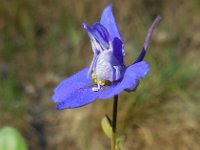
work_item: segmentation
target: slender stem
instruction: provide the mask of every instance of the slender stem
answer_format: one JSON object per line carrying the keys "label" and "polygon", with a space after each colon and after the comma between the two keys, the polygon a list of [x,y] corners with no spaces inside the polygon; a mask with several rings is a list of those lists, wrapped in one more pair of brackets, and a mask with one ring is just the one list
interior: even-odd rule
{"label": "slender stem", "polygon": [[117,119],[117,111],[118,99],[118,95],[115,95],[113,99],[113,110],[112,125],[112,133],[111,146],[111,150],[115,150],[116,146],[116,133]]}

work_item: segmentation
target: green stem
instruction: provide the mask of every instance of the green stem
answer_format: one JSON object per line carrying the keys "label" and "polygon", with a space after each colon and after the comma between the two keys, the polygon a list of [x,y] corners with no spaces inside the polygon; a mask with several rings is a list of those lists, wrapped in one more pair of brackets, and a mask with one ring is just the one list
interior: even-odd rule
{"label": "green stem", "polygon": [[116,133],[117,119],[117,111],[118,99],[118,95],[115,95],[113,99],[113,110],[112,125],[112,133],[111,146],[111,150],[115,150],[116,146]]}

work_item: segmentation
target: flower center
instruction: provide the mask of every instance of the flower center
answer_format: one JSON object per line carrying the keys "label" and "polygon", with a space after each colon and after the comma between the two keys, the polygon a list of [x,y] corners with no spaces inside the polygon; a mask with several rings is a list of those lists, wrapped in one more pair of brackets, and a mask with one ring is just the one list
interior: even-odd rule
{"label": "flower center", "polygon": [[94,83],[97,84],[97,87],[93,87],[92,90],[92,91],[97,92],[98,92],[101,87],[102,86],[106,85],[110,85],[110,81],[106,81],[102,80],[98,81],[96,76],[93,72],[92,74],[92,78]]}

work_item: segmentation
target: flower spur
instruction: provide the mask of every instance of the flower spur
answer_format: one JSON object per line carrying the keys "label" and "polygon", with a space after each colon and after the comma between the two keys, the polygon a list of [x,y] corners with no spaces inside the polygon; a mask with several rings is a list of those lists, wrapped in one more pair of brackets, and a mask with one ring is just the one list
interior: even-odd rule
{"label": "flower spur", "polygon": [[124,64],[124,49],[123,42],[121,37],[114,17],[112,11],[112,6],[108,5],[104,10],[102,14],[100,22],[95,23],[91,27],[84,23],[83,22],[83,27],[88,34],[91,42],[92,48],[94,54],[93,59],[89,67],[86,68],[66,79],[59,84],[55,89],[52,99],[54,103],[57,103],[57,109],[60,110],[64,109],[75,108],[83,106],[93,102],[98,99],[102,100],[110,98],[115,95],[117,95],[124,90],[129,91],[133,91],[137,88],[140,79],[145,77],[150,70],[148,65],[143,59],[146,53],[153,32],[160,19],[160,16],[157,16],[149,30],[142,50],[138,57],[134,63],[127,67]]}

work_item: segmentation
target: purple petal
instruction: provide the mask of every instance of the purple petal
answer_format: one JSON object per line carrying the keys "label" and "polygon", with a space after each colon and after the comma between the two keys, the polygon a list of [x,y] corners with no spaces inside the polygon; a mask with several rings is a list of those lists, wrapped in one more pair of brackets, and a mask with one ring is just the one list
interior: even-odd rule
{"label": "purple petal", "polygon": [[155,28],[161,19],[161,17],[159,16],[157,16],[150,28],[147,35],[146,40],[145,38],[144,49],[146,49],[146,51],[151,40],[152,35]]}
{"label": "purple petal", "polygon": [[116,22],[112,12],[112,6],[111,4],[107,6],[104,10],[101,16],[101,18],[100,23],[104,26],[105,26],[109,33],[111,37],[112,42],[114,39],[115,38],[119,38],[121,41],[121,38]]}
{"label": "purple petal", "polygon": [[57,109],[57,110],[68,109],[72,108],[76,108],[84,106],[93,102],[98,98],[99,94],[101,94],[101,93],[103,89],[102,87],[98,92],[96,92],[92,91],[92,87],[96,87],[96,85],[92,85],[94,86],[87,86],[83,88],[78,89],[72,93],[63,101],[59,103],[58,102]]}
{"label": "purple petal", "polygon": [[117,58],[121,65],[124,64],[124,49],[122,39],[119,32],[118,27],[116,23],[115,19],[112,12],[112,6],[111,4],[107,6],[104,10],[102,14],[100,23],[104,26],[105,26],[108,31],[112,41],[113,42],[114,56]]}
{"label": "purple petal", "polygon": [[153,32],[155,28],[159,22],[161,18],[160,16],[157,16],[150,28],[146,37],[143,48],[141,52],[138,57],[134,63],[136,63],[142,61],[146,53],[147,49],[152,37]]}
{"label": "purple petal", "polygon": [[93,26],[93,33],[97,40],[102,41],[103,42],[104,40],[107,44],[108,43],[111,41],[109,34],[107,30],[103,25],[99,23],[95,23]]}
{"label": "purple petal", "polygon": [[83,28],[87,31],[90,38],[93,43],[91,44],[94,44],[97,51],[101,51],[101,49],[103,50],[108,49],[110,48],[110,44],[111,40],[109,34],[107,30],[103,25],[99,23],[95,23],[92,27],[89,27],[87,24],[83,23]]}
{"label": "purple petal", "polygon": [[54,90],[54,95],[52,97],[53,102],[58,103],[56,102],[60,102],[66,99],[71,93],[80,88],[83,87],[88,84],[91,83],[92,80],[90,76],[90,78],[87,78],[87,73],[89,69],[87,68],[84,69],[68,78],[61,82]]}
{"label": "purple petal", "polygon": [[137,63],[130,66],[126,69],[123,80],[118,83],[115,83],[111,85],[108,89],[99,96],[100,99],[106,99],[118,94],[124,90],[131,90],[136,88],[138,84],[139,79],[144,78],[147,74],[149,72],[149,68],[148,64],[144,61]]}

